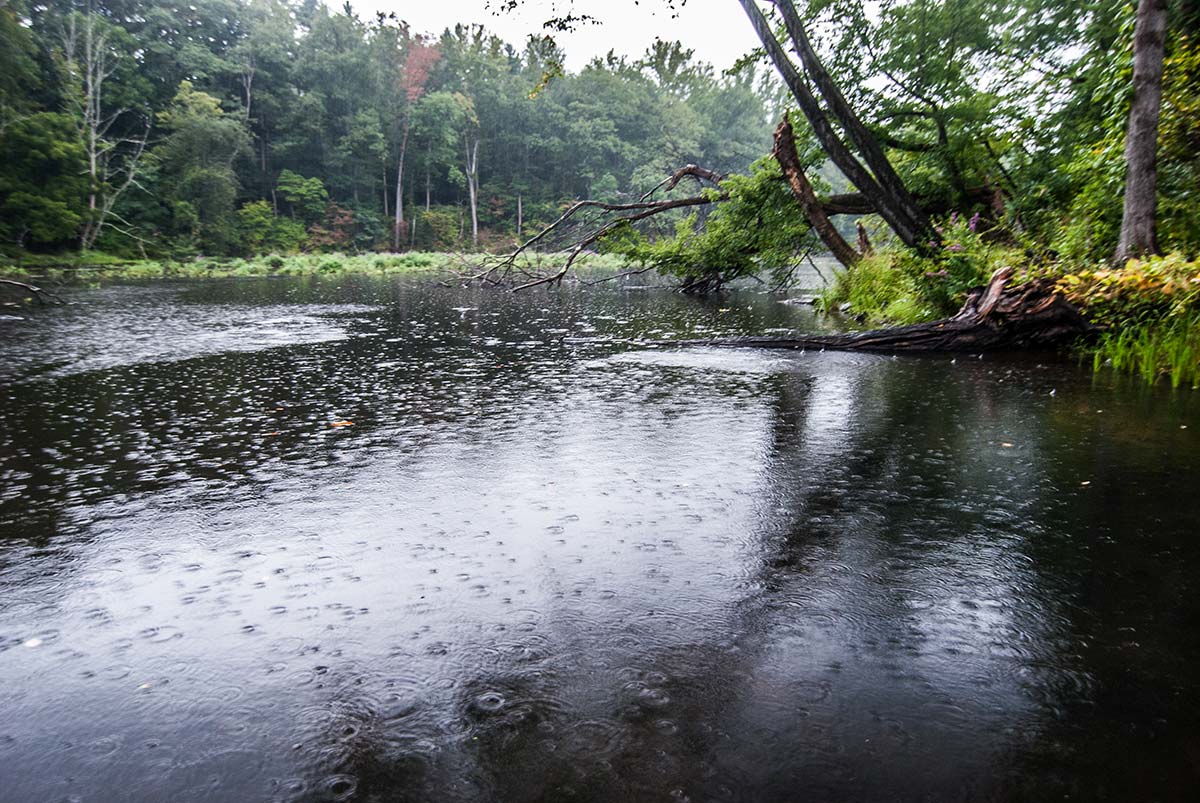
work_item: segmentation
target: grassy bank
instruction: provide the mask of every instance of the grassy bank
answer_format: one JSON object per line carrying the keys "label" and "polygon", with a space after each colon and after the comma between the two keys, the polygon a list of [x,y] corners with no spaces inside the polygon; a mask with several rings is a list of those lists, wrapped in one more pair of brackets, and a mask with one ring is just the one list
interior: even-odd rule
{"label": "grassy bank", "polygon": [[[217,278],[283,275],[344,274],[390,275],[419,273],[442,274],[450,277],[478,272],[486,261],[497,257],[485,254],[457,254],[437,252],[411,252],[396,254],[336,254],[269,255],[247,258],[195,258],[184,260],[125,260],[94,252],[85,254],[59,255],[23,255],[18,259],[0,260],[0,277],[18,279],[49,279],[58,281],[172,278]],[[620,259],[606,255],[588,255],[575,263],[582,270],[621,270],[624,266]],[[548,270],[560,264],[556,255],[531,254],[522,264],[532,270]]]}
{"label": "grassy bank", "polygon": [[826,310],[840,309],[875,325],[899,325],[934,320],[956,312],[968,288],[982,284],[1000,267],[1017,267],[1017,281],[1035,277],[1052,277],[1060,290],[1103,332],[1094,342],[1079,344],[1079,353],[1099,370],[1105,367],[1140,376],[1151,382],[1166,379],[1173,387],[1200,387],[1200,261],[1173,255],[1132,261],[1121,267],[1071,265],[1060,261],[1032,259],[1025,250],[989,242],[976,234],[971,224],[953,221],[942,230],[944,244],[929,256],[918,256],[907,250],[885,250],[864,259],[852,269],[840,272],[820,300]]}

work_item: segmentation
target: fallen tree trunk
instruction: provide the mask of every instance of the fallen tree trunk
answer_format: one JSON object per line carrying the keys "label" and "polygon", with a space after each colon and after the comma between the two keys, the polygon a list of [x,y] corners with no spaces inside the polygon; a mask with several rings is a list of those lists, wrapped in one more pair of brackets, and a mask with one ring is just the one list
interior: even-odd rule
{"label": "fallen tree trunk", "polygon": [[692,345],[789,349],[820,349],[896,353],[942,352],[980,352],[990,350],[1046,348],[1064,345],[1097,331],[1066,298],[1056,291],[1052,280],[1040,279],[1009,287],[1005,285],[1014,273],[1010,267],[997,271],[986,286],[972,289],[960,311],[952,318],[926,323],[855,333],[777,338],[769,337],[740,337],[719,339],[655,342],[661,345]]}

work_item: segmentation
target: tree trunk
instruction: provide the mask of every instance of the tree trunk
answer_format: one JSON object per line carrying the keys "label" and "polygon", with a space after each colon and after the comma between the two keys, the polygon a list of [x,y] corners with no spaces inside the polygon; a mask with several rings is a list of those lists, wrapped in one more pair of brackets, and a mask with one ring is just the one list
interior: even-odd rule
{"label": "tree trunk", "polygon": [[873,252],[873,247],[871,243],[866,228],[860,219],[856,223],[856,228],[858,247],[858,251],[861,256],[870,256]]}
{"label": "tree trunk", "polygon": [[1139,0],[1137,11],[1133,48],[1133,97],[1130,110],[1124,153],[1126,172],[1123,216],[1118,245],[1114,257],[1117,262],[1158,252],[1155,227],[1157,170],[1156,165],[1159,116],[1161,105],[1167,10],[1167,0]]}
{"label": "tree trunk", "polygon": [[1005,286],[1014,272],[1010,267],[997,270],[986,286],[971,289],[962,308],[954,317],[933,322],[848,334],[803,336],[783,338],[753,337],[682,341],[654,341],[660,345],[691,345],[770,348],[798,350],[843,350],[891,353],[958,352],[1056,347],[1066,345],[1098,331],[1056,290],[1054,280],[1040,279],[1012,287]]}
{"label": "tree trunk", "polygon": [[878,142],[851,107],[813,49],[794,4],[789,0],[775,0],[774,4],[782,15],[789,36],[805,70],[826,102],[830,111],[863,158],[885,195],[896,216],[902,218],[921,239],[916,245],[922,245],[932,227],[899,177]]}
{"label": "tree trunk", "polygon": [[777,40],[769,22],[753,0],[739,0],[768,56],[788,87],[802,112],[805,116],[823,150],[870,204],[871,210],[878,213],[908,247],[919,248],[936,236],[914,224],[912,216],[904,213],[895,200],[895,187],[888,192],[853,154],[835,130],[803,77],[789,59]]}
{"label": "tree trunk", "polygon": [[797,153],[792,127],[786,115],[775,130],[773,155],[780,165],[785,179],[813,229],[842,265],[850,269],[860,257],[831,223],[805,174]]}
{"label": "tree trunk", "polygon": [[472,243],[474,247],[478,248],[478,217],[477,213],[478,197],[478,156],[479,138],[472,141],[468,140],[466,147],[466,174],[468,182],[468,186],[472,233]]}
{"label": "tree trunk", "polygon": [[409,133],[409,120],[406,114],[403,124],[397,171],[395,202],[395,209],[393,247],[394,252],[400,250],[404,222],[403,203],[403,175],[407,144]]}

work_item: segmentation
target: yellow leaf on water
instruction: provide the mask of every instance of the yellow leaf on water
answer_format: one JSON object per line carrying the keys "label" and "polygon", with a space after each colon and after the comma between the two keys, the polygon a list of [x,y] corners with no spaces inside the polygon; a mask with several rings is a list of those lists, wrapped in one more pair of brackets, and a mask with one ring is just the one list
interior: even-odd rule
{"label": "yellow leaf on water", "polygon": [[345,420],[341,420],[337,421],[331,422],[330,427],[345,427],[352,426],[355,424],[351,421]]}

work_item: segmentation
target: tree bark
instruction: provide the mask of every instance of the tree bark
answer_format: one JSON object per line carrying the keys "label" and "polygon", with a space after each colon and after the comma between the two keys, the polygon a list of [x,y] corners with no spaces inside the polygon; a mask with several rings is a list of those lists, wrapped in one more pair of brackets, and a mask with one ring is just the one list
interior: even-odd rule
{"label": "tree bark", "polygon": [[1156,161],[1167,17],[1167,0],[1139,0],[1135,27],[1133,49],[1133,96],[1129,116],[1124,155],[1126,170],[1123,216],[1118,245],[1113,258],[1117,262],[1158,252],[1156,234],[1157,166]]}
{"label": "tree bark", "polygon": [[864,256],[870,256],[873,252],[873,247],[871,243],[866,228],[860,219],[856,223],[856,229],[859,255]]}
{"label": "tree bark", "polygon": [[409,130],[409,120],[407,112],[403,124],[398,163],[396,185],[393,247],[395,251],[400,251],[404,223],[403,200],[403,176]]}
{"label": "tree bark", "polygon": [[784,20],[785,27],[806,72],[826,102],[830,111],[874,175],[896,217],[901,218],[912,228],[916,242],[905,241],[910,247],[923,245],[932,231],[932,227],[901,180],[878,142],[851,107],[812,47],[795,6],[790,0],[772,0]]}
{"label": "tree bark", "polygon": [[478,198],[478,153],[479,141],[477,137],[473,142],[469,140],[466,145],[466,175],[468,182],[468,188],[472,230],[472,245],[477,248],[478,244],[478,216],[477,212]]}
{"label": "tree bark", "polygon": [[933,322],[856,333],[778,338],[756,337],[679,341],[654,341],[659,345],[690,345],[769,348],[794,350],[821,349],[893,353],[958,352],[1059,347],[1097,332],[1065,297],[1058,293],[1052,280],[1039,279],[1008,288],[1007,283],[1014,273],[1010,267],[995,272],[988,285],[970,290],[962,308],[954,317]]}
{"label": "tree bark", "polygon": [[798,156],[792,127],[786,115],[775,130],[773,153],[794,196],[813,229],[842,265],[849,268],[859,261],[859,255],[846,241],[830,221],[805,174]]}
{"label": "tree bark", "polygon": [[907,246],[921,249],[927,241],[938,239],[927,228],[923,229],[915,224],[911,214],[906,214],[895,199],[895,188],[886,190],[853,154],[835,130],[803,77],[790,60],[779,43],[769,23],[754,0],[739,0],[759,39],[777,71],[784,80],[824,151],[868,202],[872,212],[878,213]]}

